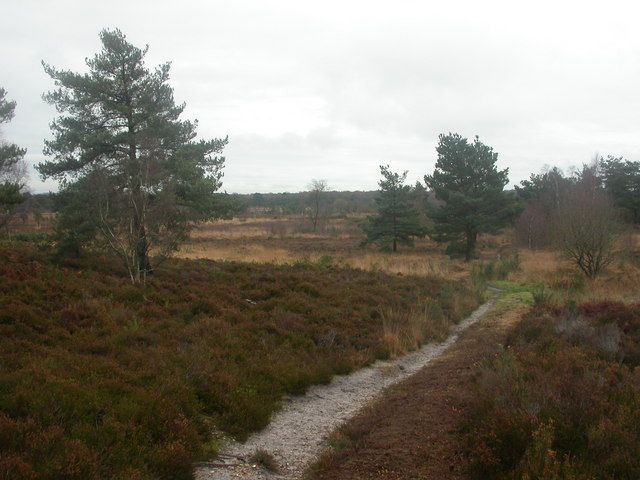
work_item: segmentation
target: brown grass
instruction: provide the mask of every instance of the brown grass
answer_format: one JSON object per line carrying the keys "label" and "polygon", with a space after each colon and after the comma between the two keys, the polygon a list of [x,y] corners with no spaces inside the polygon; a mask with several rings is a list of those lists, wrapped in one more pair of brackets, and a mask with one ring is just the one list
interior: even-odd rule
{"label": "brown grass", "polygon": [[[429,301],[422,305],[416,305],[408,309],[399,309],[392,306],[387,306],[380,309],[383,327],[382,341],[393,357],[404,354],[417,348],[424,343],[431,340],[443,340],[450,331],[450,322],[444,314],[440,305],[436,302]],[[460,318],[478,302],[471,296],[467,298],[461,297],[451,305],[453,310],[452,315],[456,318]]]}
{"label": "brown grass", "polygon": [[616,261],[599,276],[594,279],[587,279],[568,261],[557,252],[549,251],[543,251],[519,250],[521,269],[511,275],[510,280],[521,283],[530,284],[547,284],[556,294],[556,300],[563,302],[570,298],[577,301],[600,301],[609,300],[622,301],[627,303],[640,301],[640,235],[635,235],[624,239],[624,247],[619,250]]}
{"label": "brown grass", "polygon": [[[442,254],[442,248],[428,239],[417,240],[415,248],[405,249],[397,253],[383,252],[372,247],[364,248],[358,247],[364,236],[358,225],[359,217],[332,219],[322,231],[309,233],[305,218],[292,216],[272,219],[256,218],[211,222],[198,227],[192,234],[189,242],[183,246],[178,254],[180,258],[270,263],[281,265],[299,262],[317,262],[323,259],[333,264],[372,272],[379,271],[395,274],[428,276],[462,279],[469,274],[469,265],[459,261],[453,261]],[[494,244],[500,243],[499,237],[489,237],[484,241]]]}

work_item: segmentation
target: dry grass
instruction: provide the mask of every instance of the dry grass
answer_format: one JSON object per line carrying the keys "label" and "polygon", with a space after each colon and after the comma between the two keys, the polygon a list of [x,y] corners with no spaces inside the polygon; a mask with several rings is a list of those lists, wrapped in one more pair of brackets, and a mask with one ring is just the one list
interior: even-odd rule
{"label": "dry grass", "polygon": [[196,244],[190,244],[182,248],[177,256],[186,259],[205,259],[223,261],[234,261],[264,263],[271,263],[279,265],[292,263],[302,260],[301,256],[297,255],[292,252],[285,249],[268,247],[258,244],[241,244],[213,245],[205,243],[200,243]]}
{"label": "dry grass", "polygon": [[[382,342],[392,357],[396,357],[418,348],[427,341],[436,340],[443,340],[449,333],[451,324],[445,315],[440,305],[436,302],[428,301],[424,305],[416,306],[409,309],[398,309],[391,306],[384,307],[380,309],[383,327]],[[455,318],[460,318],[478,302],[471,295],[468,299],[458,298],[456,302],[451,305],[453,309]]]}
{"label": "dry grass", "polygon": [[33,214],[29,214],[25,216],[15,215],[11,220],[8,226],[8,230],[10,234],[25,233],[39,233],[52,232],[54,228],[55,218],[55,214],[46,212],[42,214],[39,223],[35,218]]}
{"label": "dry grass", "polygon": [[[277,264],[281,265],[299,262],[326,262],[372,272],[376,271],[404,275],[436,276],[441,278],[458,279],[467,277],[470,266],[459,261],[452,261],[442,253],[442,248],[428,239],[418,240],[414,248],[403,250],[397,253],[383,252],[373,248],[362,248],[358,246],[364,237],[358,226],[359,217],[333,219],[319,232],[309,232],[306,218],[293,216],[276,218],[249,218],[245,220],[232,220],[207,223],[194,230],[190,241],[177,253],[180,258],[222,260]],[[491,244],[500,242],[490,237]]]}
{"label": "dry grass", "polygon": [[192,234],[192,240],[267,238],[275,237],[282,238],[286,237],[299,238],[323,238],[328,236],[335,238],[348,238],[359,233],[358,223],[362,217],[334,218],[328,220],[318,227],[318,231],[313,231],[309,220],[303,216],[290,216],[236,218],[229,220],[220,220],[201,224]]}
{"label": "dry grass", "polygon": [[280,470],[279,466],[272,454],[267,451],[263,449],[259,449],[252,455],[251,460],[254,464],[262,466],[263,468],[272,473],[278,473]]}
{"label": "dry grass", "polygon": [[[194,259],[199,258],[277,264],[282,265],[300,262],[324,262],[372,272],[378,271],[402,275],[433,276],[446,279],[462,279],[468,276],[472,265],[456,260],[452,260],[443,254],[442,248],[428,239],[417,240],[414,248],[406,248],[395,254],[371,248],[359,248],[363,235],[357,226],[360,218],[332,219],[323,231],[315,233],[305,232],[306,218],[294,217],[254,218],[208,223],[194,231],[192,238],[179,253],[180,257]],[[608,299],[630,302],[640,300],[640,233],[631,233],[622,237],[618,243],[619,254],[616,261],[598,278],[591,280],[584,278],[571,263],[556,252],[548,250],[533,251],[525,249],[518,250],[520,269],[507,277],[516,283],[547,285],[555,292],[555,301],[562,302],[571,299],[579,301]],[[513,233],[508,231],[500,235],[483,235],[479,242],[480,261],[487,263],[512,255]]]}
{"label": "dry grass", "polygon": [[588,279],[578,272],[575,267],[558,253],[551,251],[537,251],[523,250],[519,251],[521,269],[510,276],[511,280],[521,283],[534,284],[547,284],[556,294],[556,300],[563,302],[570,298],[579,301],[622,301],[627,303],[640,301],[640,234],[625,236],[620,242],[618,255],[616,261],[599,276],[594,279]]}
{"label": "dry grass", "polygon": [[354,268],[370,271],[380,270],[388,273],[408,275],[435,276],[445,278],[458,278],[465,277],[469,271],[468,265],[453,261],[439,252],[430,252],[426,254],[422,252],[410,253],[396,255],[389,253],[368,251],[364,253],[358,251],[341,259],[343,263]]}

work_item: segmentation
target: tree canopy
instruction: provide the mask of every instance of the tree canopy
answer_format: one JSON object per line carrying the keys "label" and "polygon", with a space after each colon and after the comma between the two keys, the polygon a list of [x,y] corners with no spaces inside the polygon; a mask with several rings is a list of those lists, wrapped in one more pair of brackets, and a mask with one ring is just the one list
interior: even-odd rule
{"label": "tree canopy", "polygon": [[434,193],[440,204],[430,210],[430,214],[434,223],[433,238],[441,242],[450,242],[449,253],[463,252],[466,260],[470,260],[474,253],[478,234],[498,231],[513,219],[517,210],[513,196],[503,190],[508,182],[508,169],[498,170],[496,164],[498,155],[491,147],[484,144],[476,137],[472,143],[458,134],[440,134],[437,148],[438,158],[433,174],[424,177],[425,183]]}
{"label": "tree canopy", "polygon": [[616,206],[627,212],[627,218],[636,224],[640,224],[640,162],[636,161],[634,162],[627,160],[622,157],[615,157],[610,155],[605,159],[600,159],[600,165],[601,173],[604,185],[607,191],[611,196]]}
{"label": "tree canopy", "polygon": [[379,181],[380,191],[375,200],[377,209],[377,215],[368,217],[364,229],[367,236],[365,243],[376,243],[395,252],[398,244],[412,245],[414,237],[424,236],[426,230],[420,224],[419,215],[413,204],[413,193],[411,185],[405,185],[407,173],[406,171],[401,174],[392,172],[388,166],[379,166],[383,178]]}
{"label": "tree canopy", "polygon": [[[27,150],[12,143],[0,141],[0,227],[4,226],[8,223],[16,206],[23,202],[26,198],[25,192],[26,184],[26,167],[23,160]],[[0,124],[7,123],[13,119],[17,102],[6,99],[6,90],[0,87]]]}
{"label": "tree canopy", "polygon": [[150,71],[144,63],[149,46],[141,49],[130,44],[123,33],[118,29],[101,31],[102,50],[86,62],[89,72],[79,73],[55,68],[43,62],[44,70],[54,81],[57,88],[42,97],[62,114],[51,124],[53,138],[45,142],[44,153],[52,158],[37,166],[43,178],[51,177],[59,180],[63,191],[71,195],[83,195],[91,204],[85,206],[84,224],[93,233],[87,237],[111,248],[123,258],[134,282],[143,281],[150,269],[149,253],[166,254],[175,249],[194,221],[223,215],[225,210],[216,193],[221,186],[224,158],[220,155],[228,139],[196,140],[197,122],[180,119],[186,104],[176,104],[169,81],[170,63],[165,63]]}

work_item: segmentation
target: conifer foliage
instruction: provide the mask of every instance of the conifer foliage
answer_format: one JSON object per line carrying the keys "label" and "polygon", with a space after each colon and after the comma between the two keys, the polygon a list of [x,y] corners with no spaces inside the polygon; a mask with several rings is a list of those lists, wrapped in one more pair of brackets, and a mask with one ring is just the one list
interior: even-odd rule
{"label": "conifer foliage", "polygon": [[[100,35],[102,50],[86,62],[90,72],[84,74],[58,69],[43,63],[46,73],[55,81],[56,89],[44,95],[44,100],[55,106],[61,116],[51,124],[53,138],[45,143],[45,154],[54,157],[37,166],[42,176],[58,179],[65,193],[72,197],[83,196],[83,215],[78,220],[91,235],[83,236],[111,248],[124,259],[133,283],[143,282],[151,269],[149,254],[161,255],[170,253],[185,236],[193,221],[212,218],[220,214],[220,205],[214,193],[220,188],[224,158],[220,155],[228,139],[195,140],[197,123],[179,119],[186,105],[174,103],[173,90],[168,84],[170,64],[165,63],[150,71],[144,62],[148,47],[142,49],[132,46],[120,30],[103,30]],[[73,214],[77,216],[77,202],[71,202]],[[75,229],[72,222],[67,229],[72,233]]]}
{"label": "conifer foliage", "polygon": [[397,251],[398,244],[413,245],[413,238],[424,236],[425,230],[421,225],[418,211],[414,208],[413,191],[411,185],[405,185],[407,170],[401,174],[392,172],[388,166],[379,166],[383,178],[379,181],[380,191],[378,196],[375,200],[377,207],[377,215],[368,217],[367,222],[364,228],[367,235],[365,243],[374,243],[380,245],[384,248],[390,248],[393,252]]}
{"label": "conifer foliage", "polygon": [[479,234],[494,232],[503,227],[513,219],[518,209],[514,197],[503,190],[508,182],[508,169],[498,170],[496,164],[498,155],[493,148],[482,143],[477,136],[470,142],[458,134],[440,134],[437,148],[438,158],[433,175],[424,177],[425,183],[435,194],[440,203],[430,213],[434,226],[433,239],[442,242],[451,242],[448,251],[452,253],[464,253],[465,259],[470,260],[473,256],[477,240]]}
{"label": "conifer foliage", "polygon": [[[23,159],[27,150],[12,143],[5,142],[0,140],[0,227],[6,226],[15,210],[16,206],[23,202],[26,198],[25,190],[26,186],[26,167]],[[0,124],[9,122],[13,118],[16,105],[16,101],[11,101],[6,98],[6,90],[0,87]]]}

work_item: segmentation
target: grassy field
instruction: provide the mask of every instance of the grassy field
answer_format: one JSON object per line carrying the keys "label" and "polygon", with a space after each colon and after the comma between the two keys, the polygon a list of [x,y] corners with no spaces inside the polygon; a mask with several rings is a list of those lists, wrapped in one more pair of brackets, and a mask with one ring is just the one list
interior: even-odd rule
{"label": "grassy field", "polygon": [[[363,249],[360,244],[364,238],[360,225],[364,217],[332,218],[317,232],[311,231],[308,220],[303,217],[285,217],[271,218],[251,218],[218,222],[201,225],[193,233],[189,242],[183,246],[178,254],[181,258],[223,260],[283,264],[289,264],[300,261],[323,262],[374,272],[381,271],[394,274],[432,276],[448,279],[467,279],[470,272],[470,265],[450,259],[443,254],[443,247],[428,239],[417,239],[413,248],[402,248],[395,255],[372,246]],[[488,261],[495,260],[502,251],[509,249],[510,238],[506,236],[487,236],[481,240],[481,258]]]}
{"label": "grassy field", "polygon": [[[295,252],[289,262],[240,262],[182,259],[170,260],[160,266],[144,289],[131,285],[116,260],[98,255],[73,263],[57,264],[47,247],[19,241],[0,244],[0,478],[22,479],[163,478],[170,479],[191,478],[193,460],[215,456],[219,435],[227,434],[240,439],[266,425],[283,395],[302,394],[310,384],[329,382],[332,375],[349,372],[380,358],[400,354],[428,340],[446,335],[450,324],[464,317],[479,301],[468,281],[445,280],[442,275],[422,276],[386,273],[383,268],[353,269],[345,262],[300,254],[300,237],[283,238],[287,252]],[[360,250],[347,253],[351,246],[340,244],[340,253],[355,258]],[[328,240],[326,245],[338,245],[340,236]]]}

